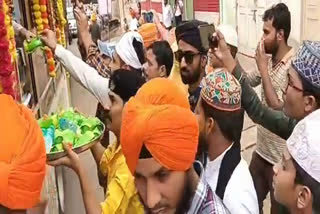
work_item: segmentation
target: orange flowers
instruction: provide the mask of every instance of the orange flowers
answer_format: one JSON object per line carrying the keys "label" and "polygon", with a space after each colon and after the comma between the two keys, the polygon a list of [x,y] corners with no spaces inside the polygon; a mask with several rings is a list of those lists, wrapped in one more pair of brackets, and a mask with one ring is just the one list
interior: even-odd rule
{"label": "orange flowers", "polygon": [[[50,28],[49,21],[48,17],[49,19],[47,4],[48,3],[47,0],[33,0],[33,13],[36,25],[37,25],[37,30],[38,34],[40,34],[45,30],[49,30]],[[54,77],[56,76],[55,69],[55,62],[52,51],[48,48],[45,48],[45,52],[44,50],[47,59],[47,63],[49,75],[50,77]]]}
{"label": "orange flowers", "polygon": [[0,93],[4,93],[12,96],[14,99],[19,100],[19,94],[17,78],[16,63],[17,58],[13,26],[12,25],[12,17],[10,8],[7,6],[12,4],[12,0],[6,0],[9,2],[3,1],[5,0],[0,0]]}

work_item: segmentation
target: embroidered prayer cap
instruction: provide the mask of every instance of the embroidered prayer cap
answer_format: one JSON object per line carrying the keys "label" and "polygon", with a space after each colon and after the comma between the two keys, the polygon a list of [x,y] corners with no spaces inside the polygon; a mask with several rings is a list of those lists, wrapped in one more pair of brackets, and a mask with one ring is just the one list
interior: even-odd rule
{"label": "embroidered prayer cap", "polygon": [[219,110],[224,111],[235,111],[241,109],[241,86],[237,79],[234,76],[224,69],[220,69],[210,73],[205,77],[204,86],[202,89],[201,94],[202,99],[209,105]]}
{"label": "embroidered prayer cap", "polygon": [[292,157],[299,165],[306,172],[317,181],[320,182],[320,148],[319,144],[320,134],[319,130],[320,124],[320,110],[317,110],[306,117],[298,123],[289,139],[287,140],[287,144],[288,150]]}
{"label": "embroidered prayer cap", "polygon": [[320,41],[304,41],[302,46],[298,51],[292,63],[293,66],[298,73],[313,86],[319,89],[320,89]]}

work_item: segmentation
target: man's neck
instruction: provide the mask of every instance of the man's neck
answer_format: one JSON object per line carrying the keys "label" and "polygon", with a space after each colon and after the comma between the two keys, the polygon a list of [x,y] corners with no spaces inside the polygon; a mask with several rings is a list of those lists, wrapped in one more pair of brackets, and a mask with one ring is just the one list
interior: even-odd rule
{"label": "man's neck", "polygon": [[191,188],[192,192],[195,193],[197,189],[199,181],[199,177],[197,173],[194,168],[195,167],[190,167],[192,168],[188,171],[188,175],[186,176],[189,176]]}
{"label": "man's neck", "polygon": [[229,148],[232,143],[224,137],[221,133],[216,131],[211,138],[212,140],[207,143],[209,143],[208,148],[208,152],[209,160],[212,161],[213,161]]}
{"label": "man's neck", "polygon": [[302,210],[300,209],[294,208],[296,209],[290,209],[290,213],[293,214],[313,214],[312,207],[311,208],[310,206]]}
{"label": "man's neck", "polygon": [[280,62],[291,49],[291,47],[284,43],[281,45],[280,45],[278,50],[276,54],[272,56],[272,60],[273,64],[274,65]]}
{"label": "man's neck", "polygon": [[190,94],[194,92],[195,90],[196,92],[196,90],[199,86],[204,76],[204,73],[206,72],[201,72],[200,76],[197,82],[193,83],[194,84],[189,84],[189,88],[188,90]]}

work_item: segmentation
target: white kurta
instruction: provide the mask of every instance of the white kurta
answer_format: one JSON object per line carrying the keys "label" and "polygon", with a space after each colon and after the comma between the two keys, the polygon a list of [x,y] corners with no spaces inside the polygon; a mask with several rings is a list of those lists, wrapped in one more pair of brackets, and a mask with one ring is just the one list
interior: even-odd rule
{"label": "white kurta", "polygon": [[[240,162],[237,166],[233,172],[227,185],[226,188],[223,201],[224,205],[227,207],[231,214],[259,214],[259,209],[257,197],[253,181],[246,162],[242,158]],[[213,191],[216,191],[219,173],[219,172],[223,158],[226,153],[231,147],[231,145],[227,150],[214,160],[212,161],[208,161],[205,171],[205,176],[209,184]]]}
{"label": "white kurta", "polygon": [[96,70],[77,57],[72,53],[60,45],[57,45],[55,52],[57,59],[66,67],[68,72],[70,72],[71,76],[84,87],[106,108],[110,108],[111,102],[109,96],[110,89],[109,88],[109,79],[104,77],[100,76]]}

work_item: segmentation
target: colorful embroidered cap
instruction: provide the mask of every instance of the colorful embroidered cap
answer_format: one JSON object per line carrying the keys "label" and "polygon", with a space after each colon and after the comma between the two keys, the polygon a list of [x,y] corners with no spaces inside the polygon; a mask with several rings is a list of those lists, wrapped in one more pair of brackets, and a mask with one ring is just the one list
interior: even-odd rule
{"label": "colorful embroidered cap", "polygon": [[304,41],[302,46],[298,51],[292,63],[293,66],[298,73],[313,86],[319,89],[320,89],[320,41]]}
{"label": "colorful embroidered cap", "polygon": [[205,78],[205,83],[202,89],[201,94],[202,99],[206,101],[206,103],[215,108],[222,111],[235,111],[241,109],[241,86],[237,79],[231,74],[227,70],[222,69],[209,73]]}
{"label": "colorful embroidered cap", "polygon": [[320,134],[319,130],[320,124],[320,110],[317,110],[306,117],[298,123],[289,139],[287,140],[287,144],[288,150],[292,157],[302,169],[317,181],[320,182],[320,149],[319,144]]}

